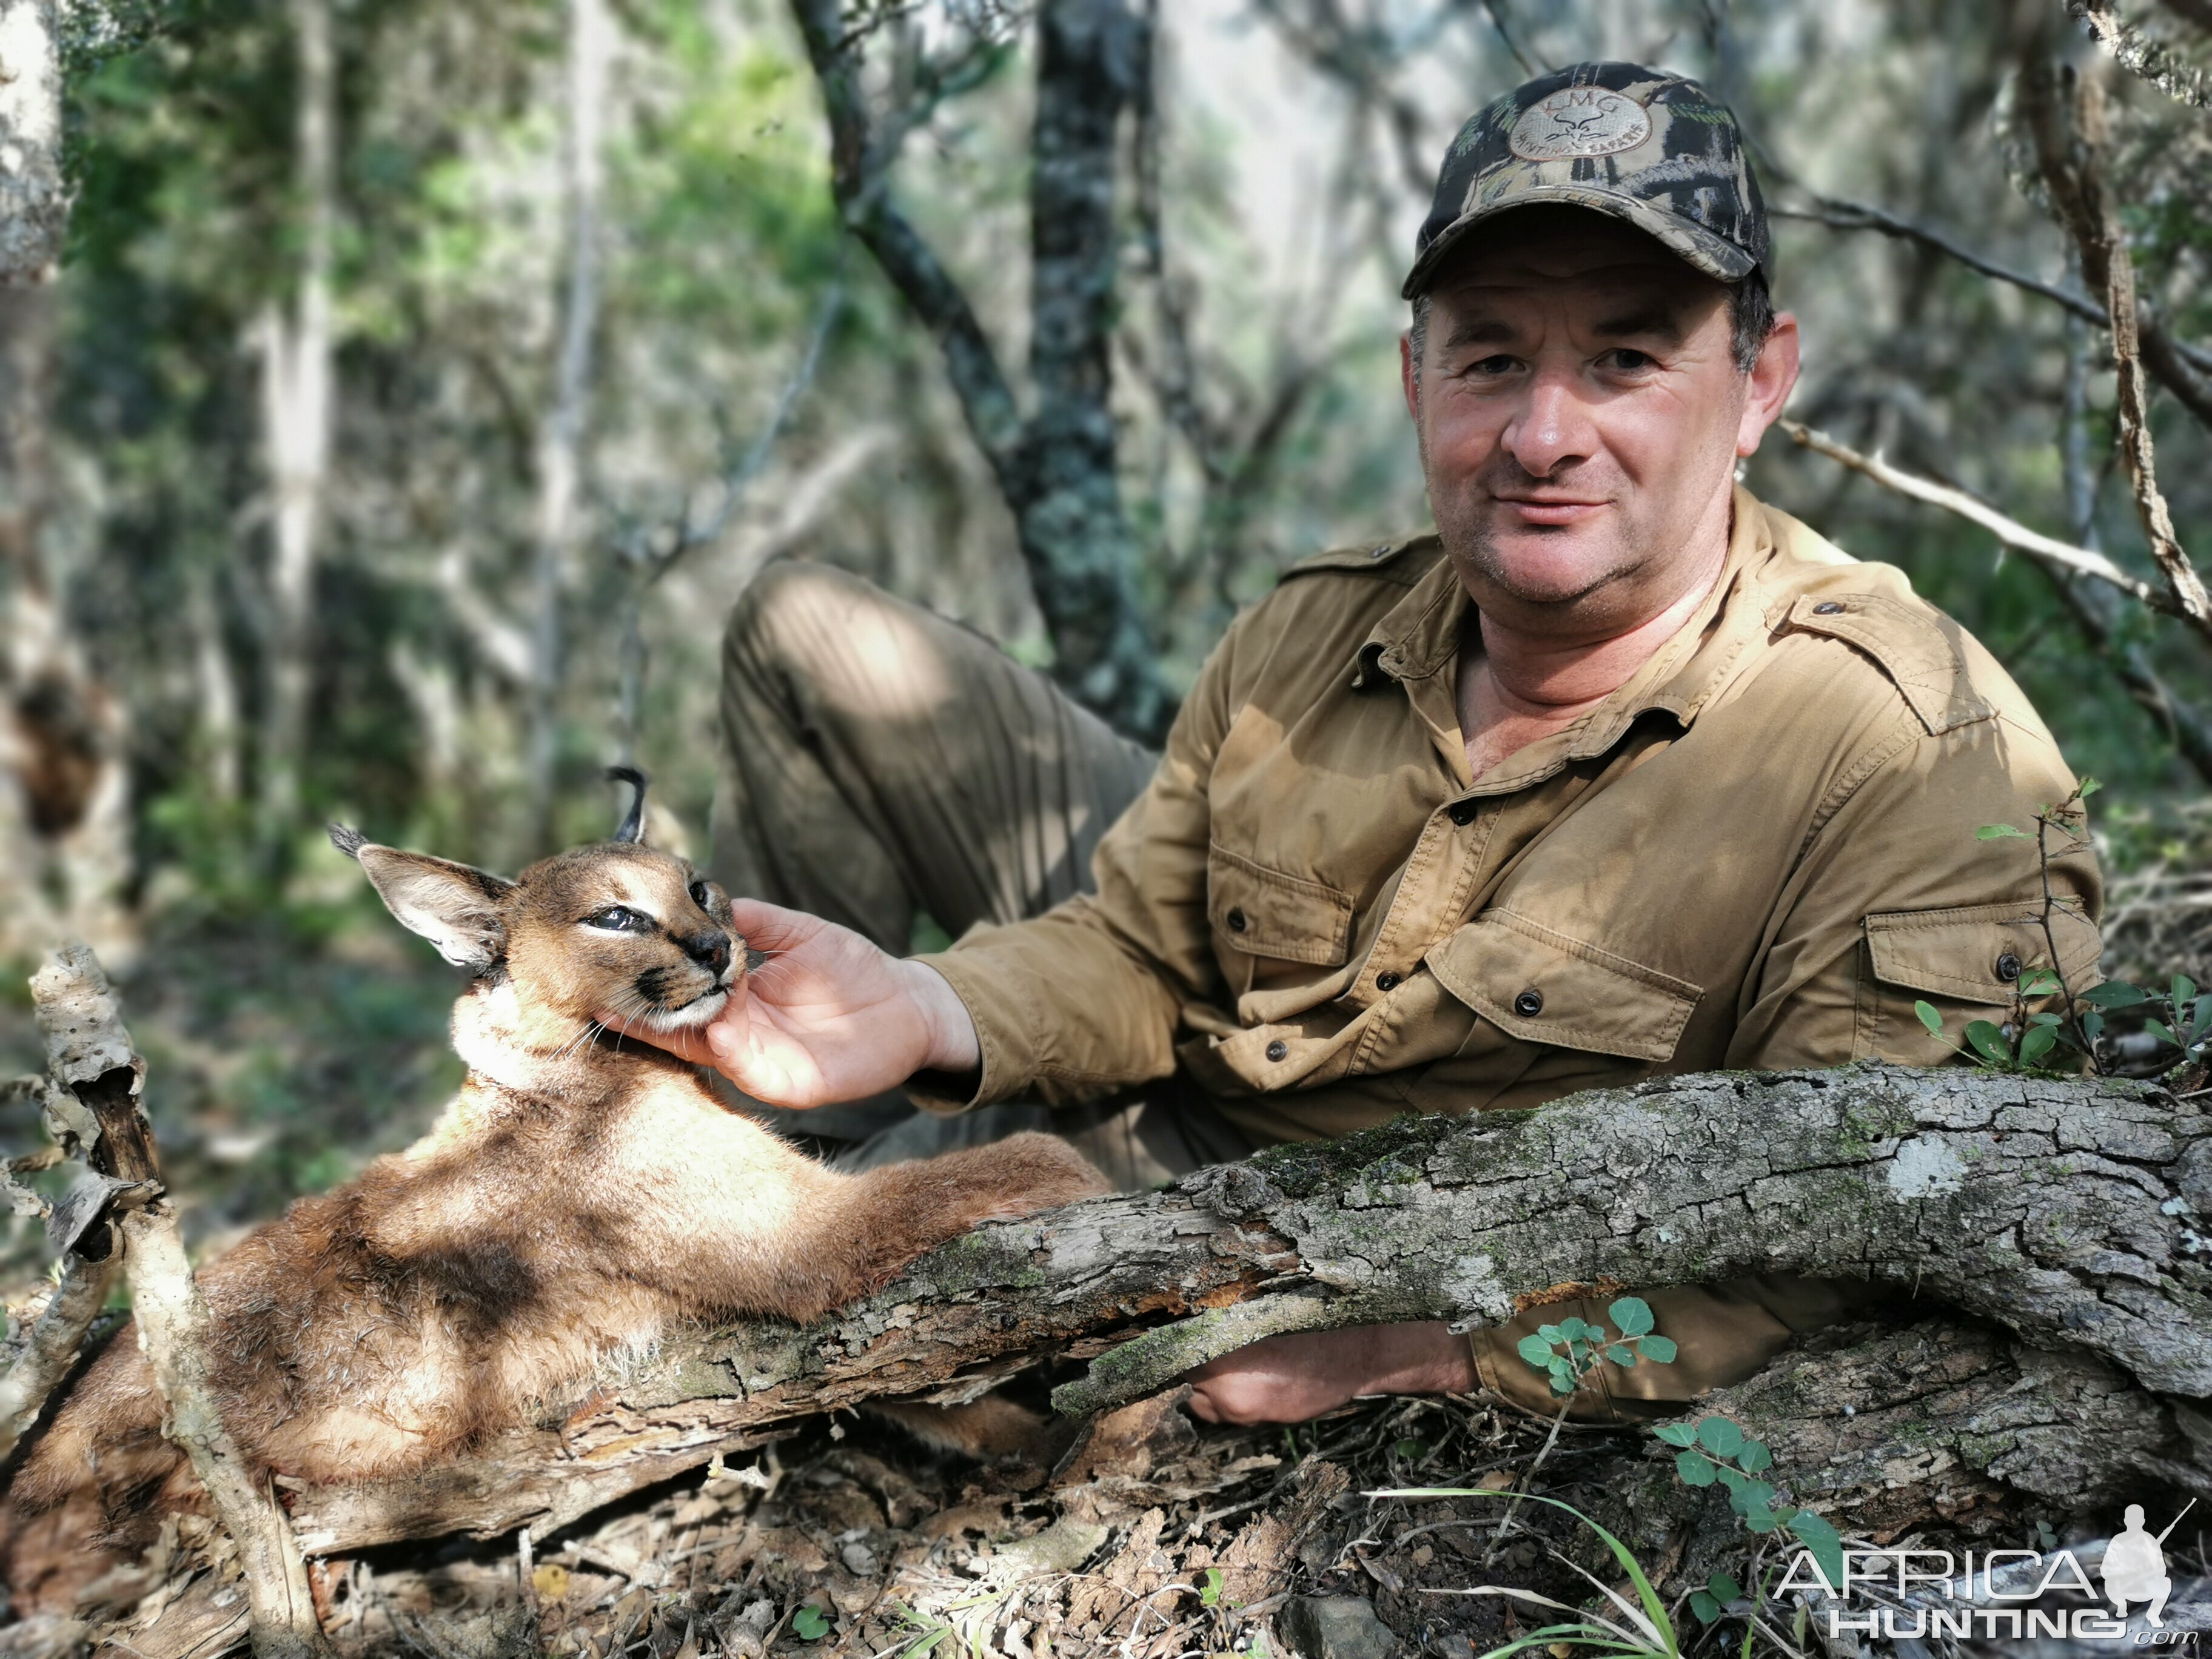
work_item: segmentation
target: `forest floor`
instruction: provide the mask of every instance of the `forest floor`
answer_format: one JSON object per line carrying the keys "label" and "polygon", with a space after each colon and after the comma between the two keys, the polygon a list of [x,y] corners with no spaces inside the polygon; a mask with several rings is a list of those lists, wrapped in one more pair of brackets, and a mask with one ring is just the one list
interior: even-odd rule
{"label": "forest floor", "polygon": [[[1020,1659],[1287,1654],[1365,1659],[1402,1650],[1471,1659],[1560,1616],[1474,1589],[1504,1583],[1578,1606],[1597,1595],[1570,1561],[1626,1589],[1592,1535],[1556,1509],[1522,1505],[1500,1540],[1509,1486],[1538,1458],[1549,1425],[1486,1401],[1459,1398],[1364,1401],[1298,1430],[1217,1428],[1192,1422],[1177,1389],[1105,1417],[1059,1469],[987,1468],[927,1447],[870,1414],[808,1422],[738,1468],[716,1465],[538,1540],[388,1548],[316,1569],[318,1594],[342,1654],[457,1659],[532,1655],[701,1659],[845,1654],[906,1659],[994,1654]],[[112,1653],[203,1659],[243,1635],[242,1607],[220,1571],[190,1577],[185,1549],[170,1583],[109,1638]],[[1629,1431],[1569,1429],[1545,1460],[1543,1492],[1574,1502],[1579,1486],[1617,1475],[1622,1455],[1650,1443]],[[1378,1501],[1364,1494],[1386,1487],[1473,1486],[1480,1497]],[[1300,1626],[1293,1598],[1334,1598],[1328,1636]],[[1717,1626],[1707,1645],[1720,1653],[1729,1628]]]}

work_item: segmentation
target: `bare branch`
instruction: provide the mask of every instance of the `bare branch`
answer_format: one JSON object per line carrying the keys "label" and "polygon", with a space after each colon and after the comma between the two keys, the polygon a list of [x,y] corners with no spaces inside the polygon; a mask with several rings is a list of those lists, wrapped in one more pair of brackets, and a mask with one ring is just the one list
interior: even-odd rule
{"label": "bare branch", "polygon": [[[2150,609],[2165,614],[2185,616],[2171,595],[2127,573],[2101,552],[2063,542],[2030,529],[1964,491],[1897,470],[1878,455],[1869,457],[1799,422],[1786,418],[1777,423],[1797,444],[1845,465],[1898,494],[1944,508],[1986,529],[2003,544],[2065,574],[2090,576],[2112,586]],[[2191,619],[2209,637],[2212,637],[2212,625]]]}
{"label": "bare branch", "polygon": [[2178,611],[2204,633],[2212,634],[2212,597],[2179,542],[2166,503],[2156,483],[2153,443],[2148,422],[2147,389],[2138,337],[2133,264],[2097,154],[2104,136],[2102,95],[2094,82],[2081,83],[2078,108],[2048,59],[2037,58],[2021,75],[2021,100],[2041,170],[2054,205],[2077,244],[2084,280],[2105,295],[2118,375],[2118,444],[2153,556],[2163,573]]}
{"label": "bare branch", "polygon": [[[1925,246],[1980,273],[2056,302],[2076,316],[2101,328],[2109,328],[2109,314],[2103,301],[2072,288],[2048,283],[1990,259],[1942,232],[1906,220],[1875,206],[1806,191],[1815,205],[1811,209],[1773,207],[1772,216],[1824,224],[1836,228],[1873,231]],[[2155,313],[2138,298],[2137,316],[2146,366],[2198,419],[2212,423],[2212,349],[2173,338]]]}
{"label": "bare branch", "polygon": [[76,1364],[89,1328],[105,1304],[115,1267],[110,1243],[106,1260],[92,1261],[75,1250],[64,1255],[62,1275],[32,1326],[23,1350],[0,1381],[0,1458],[4,1458],[36,1421],[47,1399]]}
{"label": "bare branch", "polygon": [[2147,37],[2140,29],[2118,17],[2108,0],[2067,0],[2067,12],[2124,68],[2176,100],[2199,107],[2212,107],[2212,73],[2189,64],[2168,46]]}
{"label": "bare branch", "polygon": [[1527,76],[1533,78],[1544,72],[1544,67],[1537,64],[1516,40],[1509,27],[1501,0],[1482,0],[1485,11],[1490,18],[1498,38]]}
{"label": "bare branch", "polygon": [[[158,1197],[123,1218],[124,1258],[138,1334],[165,1408],[165,1431],[187,1454],[217,1520],[237,1545],[246,1578],[254,1651],[264,1659],[319,1659],[331,1652],[315,1613],[301,1554],[284,1513],[250,1468],[222,1419],[210,1377],[209,1310],[190,1271],[173,1209]],[[39,1021],[46,1035],[56,1095],[71,1097],[98,1127],[87,1142],[94,1170],[128,1182],[158,1185],[160,1171],[151,1131],[140,1103],[146,1063],[135,1048],[104,972],[88,948],[74,942],[57,952],[31,981]]]}

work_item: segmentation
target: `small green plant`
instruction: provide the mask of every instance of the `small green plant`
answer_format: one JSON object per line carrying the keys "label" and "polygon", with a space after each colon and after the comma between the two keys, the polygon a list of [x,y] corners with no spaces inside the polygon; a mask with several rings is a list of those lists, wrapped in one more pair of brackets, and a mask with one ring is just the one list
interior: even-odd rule
{"label": "small green plant", "polygon": [[1602,1360],[1608,1359],[1625,1368],[1635,1366],[1640,1359],[1656,1364],[1669,1364],[1676,1358],[1676,1343],[1655,1333],[1656,1319],[1648,1304],[1637,1297],[1623,1297],[1613,1302],[1607,1310],[1619,1334],[1611,1336],[1605,1327],[1573,1316],[1555,1324],[1547,1323],[1516,1345],[1520,1356],[1534,1369],[1547,1373],[1552,1391],[1560,1396],[1571,1395]]}
{"label": "small green plant", "polygon": [[1218,1568],[1208,1567],[1200,1576],[1198,1581],[1198,1595],[1201,1606],[1212,1609],[1220,1602],[1224,1581],[1223,1572]]}
{"label": "small green plant", "polygon": [[820,1609],[810,1604],[800,1607],[793,1616],[791,1626],[793,1633],[804,1640],[811,1642],[819,1640],[830,1631],[830,1622]]}
{"label": "small green plant", "polygon": [[1678,1477],[1688,1486],[1702,1488],[1719,1484],[1728,1491],[1731,1507],[1751,1532],[1762,1536],[1785,1530],[1809,1552],[1829,1584],[1843,1583],[1842,1540],[1831,1522],[1813,1510],[1778,1502],[1778,1488],[1759,1476],[1771,1466],[1771,1451],[1765,1443],[1745,1436],[1738,1425],[1725,1417],[1706,1416],[1694,1425],[1680,1420],[1656,1425],[1654,1432],[1662,1442],[1676,1449],[1675,1466]]}
{"label": "small green plant", "polygon": [[1717,1622],[1735,1603],[1743,1599],[1743,1591],[1735,1578],[1726,1572],[1717,1571],[1710,1575],[1705,1587],[1693,1591],[1690,1598],[1690,1608],[1702,1624],[1709,1625]]}
{"label": "small green plant", "polygon": [[[1561,1500],[1530,1494],[1528,1499],[1560,1510],[1586,1527],[1602,1541],[1630,1582],[1633,1601],[1556,1549],[1554,1557],[1590,1583],[1610,1606],[1611,1613],[1589,1613],[1523,1588],[1498,1585],[1477,1587],[1466,1594],[1507,1597],[1567,1614],[1567,1620],[1528,1632],[1480,1656],[1480,1659],[1503,1659],[1538,1648],[1581,1648],[1609,1659],[1681,1659],[1681,1640],[1662,1598],[1632,1552],[1620,1539],[1586,1514]],[[1429,1499],[1493,1498],[1504,1494],[1478,1488],[1416,1488],[1369,1492],[1370,1498]]]}

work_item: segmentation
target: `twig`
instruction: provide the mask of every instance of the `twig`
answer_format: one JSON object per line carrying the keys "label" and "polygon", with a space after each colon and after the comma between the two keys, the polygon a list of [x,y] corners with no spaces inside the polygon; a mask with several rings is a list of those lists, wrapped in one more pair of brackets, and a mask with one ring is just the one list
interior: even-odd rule
{"label": "twig", "polygon": [[2179,544],[2166,503],[2156,483],[2131,258],[2097,153],[2105,135],[2102,96],[2094,82],[2081,82],[2078,100],[2069,97],[2055,68],[2046,60],[2037,60],[2021,76],[2022,100],[2043,176],[2061,219],[2077,243],[2084,279],[2105,295],[2118,375],[2118,447],[2130,478],[2147,539],[2180,615],[2212,635],[2212,597]]}
{"label": "twig", "polygon": [[2169,46],[2150,39],[2114,14],[2109,0],[2067,0],[2068,13],[2125,69],[2176,100],[2201,108],[2212,106],[2212,73],[2187,64]]}
{"label": "twig", "polygon": [[[1896,493],[1942,507],[1982,526],[2005,545],[2063,571],[2097,578],[2161,614],[2183,615],[2172,596],[2127,573],[2100,551],[2066,543],[2030,529],[1965,491],[1897,470],[1879,455],[1863,455],[1825,434],[1785,418],[1777,423],[1796,443],[1856,471]],[[2212,638],[2212,626],[2195,618],[2187,619]]]}
{"label": "twig", "polygon": [[1545,72],[1518,45],[1510,32],[1504,13],[1501,0],[1483,0],[1484,9],[1490,19],[1497,36],[1526,75],[1533,78]]}
{"label": "twig", "polygon": [[[331,1652],[315,1614],[305,1566],[288,1521],[267,1482],[256,1479],[222,1419],[210,1381],[209,1311],[190,1271],[172,1206],[158,1198],[122,1218],[124,1258],[138,1334],[165,1408],[166,1431],[187,1454],[218,1522],[236,1543],[246,1580],[254,1651],[264,1659],[319,1659]],[[134,1182],[158,1182],[160,1171],[151,1133],[140,1103],[146,1064],[133,1045],[102,969],[89,948],[72,940],[33,976],[31,986],[57,1091],[71,1096],[96,1118],[107,1173]]]}
{"label": "twig", "polygon": [[64,1257],[62,1277],[33,1323],[26,1347],[0,1382],[0,1459],[4,1459],[36,1420],[47,1399],[76,1364],[86,1334],[106,1302],[114,1266],[110,1243],[106,1260],[92,1261],[73,1249]]}

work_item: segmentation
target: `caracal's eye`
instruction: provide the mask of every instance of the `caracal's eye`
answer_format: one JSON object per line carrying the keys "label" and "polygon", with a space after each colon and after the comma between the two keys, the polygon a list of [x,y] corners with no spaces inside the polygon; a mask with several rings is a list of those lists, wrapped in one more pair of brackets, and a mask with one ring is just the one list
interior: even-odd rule
{"label": "caracal's eye", "polygon": [[586,917],[581,925],[606,931],[627,933],[641,933],[650,931],[653,926],[652,919],[640,912],[620,905],[607,907]]}
{"label": "caracal's eye", "polygon": [[690,895],[695,903],[703,909],[708,907],[712,896],[708,885],[704,881],[694,881],[690,887]]}

